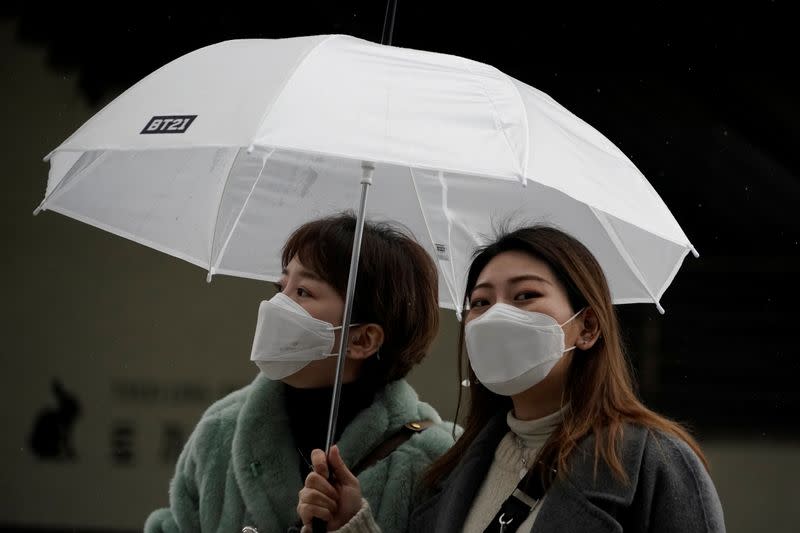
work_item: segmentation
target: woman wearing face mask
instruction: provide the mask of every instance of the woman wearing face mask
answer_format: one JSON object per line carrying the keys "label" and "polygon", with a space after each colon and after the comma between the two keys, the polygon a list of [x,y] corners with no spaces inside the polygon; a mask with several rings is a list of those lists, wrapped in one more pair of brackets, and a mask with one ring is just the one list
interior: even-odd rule
{"label": "woman wearing face mask", "polygon": [[[275,296],[260,306],[251,358],[262,372],[250,385],[218,401],[206,411],[182,452],[170,488],[170,507],[153,512],[146,522],[145,531],[241,531],[244,526],[256,527],[260,533],[281,532],[300,524],[296,510],[297,496],[310,469],[310,451],[325,444],[355,223],[355,218],[347,213],[311,222],[297,229],[284,245],[282,256],[284,271]],[[433,408],[421,401],[403,378],[424,356],[438,329],[437,271],[430,257],[416,242],[387,224],[365,224],[338,418],[333,455],[356,467],[362,493],[372,507],[378,524],[388,531],[406,529],[417,476],[453,444],[452,424],[443,423]],[[336,516],[325,516],[336,527]]]}
{"label": "woman wearing face mask", "polygon": [[[725,531],[721,506],[700,448],[681,426],[648,409],[636,398],[607,284],[599,264],[584,246],[563,232],[547,227],[527,227],[505,234],[477,254],[469,271],[466,296],[468,310],[460,342],[461,354],[466,349],[470,364],[470,404],[464,432],[456,444],[427,470],[421,482],[429,488],[429,498],[413,512],[409,532],[548,532],[565,531],[688,532]],[[357,492],[346,486],[352,479],[338,457],[329,462],[340,483],[333,488],[321,475],[310,474],[298,507],[305,524],[331,504],[353,509]],[[341,531],[377,531],[368,502],[364,503]],[[327,472],[323,455],[316,450],[313,457],[318,472]]]}

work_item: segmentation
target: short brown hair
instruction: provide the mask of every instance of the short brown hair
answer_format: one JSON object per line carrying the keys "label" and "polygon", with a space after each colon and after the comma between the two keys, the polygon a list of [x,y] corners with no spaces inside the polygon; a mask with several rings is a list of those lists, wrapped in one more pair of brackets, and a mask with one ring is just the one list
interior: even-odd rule
{"label": "short brown hair", "polygon": [[[423,359],[438,330],[438,276],[436,267],[428,253],[411,237],[398,227],[387,222],[365,222],[362,241],[352,315],[352,323],[376,323],[384,329],[384,341],[378,353],[365,361],[360,378],[378,388],[391,381],[404,377],[412,367]],[[316,273],[345,299],[356,220],[355,216],[349,211],[306,223],[294,231],[283,247],[281,263],[284,268],[296,255],[302,264]]]}

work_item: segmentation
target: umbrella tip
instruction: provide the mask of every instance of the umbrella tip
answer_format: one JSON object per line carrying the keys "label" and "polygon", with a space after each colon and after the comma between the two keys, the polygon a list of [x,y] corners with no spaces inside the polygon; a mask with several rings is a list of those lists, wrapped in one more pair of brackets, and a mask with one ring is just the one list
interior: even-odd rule
{"label": "umbrella tip", "polygon": [[695,259],[699,258],[699,253],[696,249],[695,247],[690,245],[691,247],[690,249]]}
{"label": "umbrella tip", "polygon": [[662,315],[666,314],[665,313],[665,309],[661,306],[659,302],[655,302],[655,304],[659,313]]}
{"label": "umbrella tip", "polygon": [[39,206],[33,210],[33,216],[37,216],[42,210],[42,208],[43,207]]}
{"label": "umbrella tip", "polygon": [[207,283],[211,283],[212,282],[213,274],[210,270],[206,278]]}
{"label": "umbrella tip", "polygon": [[250,144],[246,150],[247,154],[251,154],[254,150],[254,144]]}

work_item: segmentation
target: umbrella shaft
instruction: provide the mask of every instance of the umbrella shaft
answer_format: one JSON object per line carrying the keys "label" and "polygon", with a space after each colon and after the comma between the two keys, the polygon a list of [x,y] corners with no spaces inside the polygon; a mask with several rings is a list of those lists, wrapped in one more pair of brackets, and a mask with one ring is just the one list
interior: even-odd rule
{"label": "umbrella shaft", "polygon": [[333,442],[334,438],[341,392],[341,388],[349,334],[354,296],[363,231],[368,190],[372,180],[373,165],[365,162],[362,166],[364,171],[364,175],[361,181],[362,186],[361,195],[354,236],[345,303],[339,347],[339,351],[328,425],[325,449],[327,455]]}
{"label": "umbrella shaft", "polygon": [[[381,39],[381,44],[392,45],[393,30],[396,11],[397,4],[397,0],[387,0],[386,10],[383,29]],[[388,40],[387,37],[387,27],[388,29]]]}

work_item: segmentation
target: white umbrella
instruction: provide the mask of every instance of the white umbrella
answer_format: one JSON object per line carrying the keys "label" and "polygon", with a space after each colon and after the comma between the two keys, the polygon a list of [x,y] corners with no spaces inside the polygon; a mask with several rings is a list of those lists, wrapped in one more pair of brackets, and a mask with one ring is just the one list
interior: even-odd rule
{"label": "white umbrella", "polygon": [[[601,134],[541,92],[489,66],[460,57],[380,45],[347,36],[336,35],[270,40],[228,41],[189,53],[151,74],[106,106],[47,157],[51,165],[45,198],[37,210],[53,210],[199,265],[209,272],[273,281],[281,277],[280,248],[290,232],[308,219],[357,206],[361,228],[369,183],[374,183],[365,215],[396,220],[408,227],[437,262],[440,276],[440,305],[460,312],[471,252],[491,233],[492,222],[511,213],[559,227],[583,242],[597,258],[607,275],[615,303],[658,302],[688,252],[694,249],[660,197],[629,159]],[[344,325],[348,329],[351,298],[347,298]],[[353,259],[357,262],[359,229]]]}

